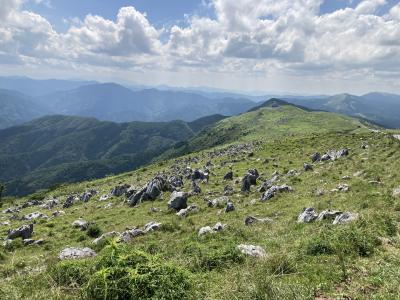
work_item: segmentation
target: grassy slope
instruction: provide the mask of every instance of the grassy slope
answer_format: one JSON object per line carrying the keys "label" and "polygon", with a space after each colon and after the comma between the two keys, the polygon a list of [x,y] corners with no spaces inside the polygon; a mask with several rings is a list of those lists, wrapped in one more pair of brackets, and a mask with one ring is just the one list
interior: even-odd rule
{"label": "grassy slope", "polygon": [[[36,298],[69,299],[79,298],[79,290],[75,288],[63,289],[57,286],[43,269],[53,264],[59,251],[67,246],[91,246],[91,239],[82,232],[71,227],[70,223],[79,217],[95,222],[106,232],[114,230],[122,231],[128,226],[141,226],[152,220],[162,222],[169,230],[152,233],[134,240],[130,247],[157,254],[167,261],[172,261],[192,271],[198,299],[316,299],[315,295],[338,298],[346,296],[358,299],[397,299],[400,295],[399,281],[400,245],[396,230],[399,219],[400,205],[391,197],[392,189],[400,183],[400,143],[389,136],[381,133],[361,132],[356,125],[353,132],[309,134],[299,129],[299,134],[273,137],[256,135],[262,143],[256,148],[251,158],[245,154],[228,157],[210,158],[207,150],[196,154],[200,159],[199,163],[190,165],[201,167],[211,159],[214,166],[209,184],[200,184],[204,194],[190,198],[189,202],[200,205],[200,212],[181,220],[166,209],[166,201],[169,197],[168,193],[164,194],[164,199],[151,203],[144,203],[135,208],[128,208],[121,198],[113,198],[114,208],[105,210],[104,203],[95,202],[98,196],[86,204],[78,204],[66,210],[66,216],[47,221],[39,221],[35,226],[34,239],[43,238],[48,242],[43,246],[23,247],[12,252],[2,251],[6,254],[0,265],[0,291],[2,299]],[[251,200],[260,198],[260,194],[254,187],[249,195],[240,194],[240,185],[232,183],[236,193],[231,197],[237,210],[228,214],[220,214],[218,209],[208,208],[203,199],[221,196],[225,185],[222,178],[231,165],[236,177],[243,175],[249,168],[257,168],[263,178],[270,178],[275,169],[282,173],[290,169],[301,170],[303,164],[314,151],[324,151],[342,147],[350,148],[350,156],[340,160],[315,165],[313,172],[302,173],[296,177],[282,177],[282,182],[291,185],[295,191],[289,194],[282,194],[268,202],[251,204]],[[93,187],[100,191],[100,195],[108,192],[112,186],[124,182],[140,186],[161,170],[168,170],[175,162],[169,161],[152,165],[146,168],[118,176],[62,187],[44,196],[48,197],[55,196],[64,200],[66,195]],[[352,225],[333,227],[326,223],[296,224],[296,217],[305,206],[313,206],[320,211],[329,207],[361,213],[361,220]],[[384,237],[390,239],[390,244],[370,246],[375,251],[365,258],[353,250],[342,257],[336,254],[314,255],[307,252],[308,247],[318,245],[319,240],[328,240],[330,236],[338,240],[342,233],[351,238],[342,240],[344,250],[358,244],[369,246],[369,238]],[[228,256],[222,253],[242,243],[260,245],[266,249],[268,256],[265,260],[246,258],[244,262],[237,263],[229,261]],[[218,220],[229,225],[224,232],[200,238],[196,235],[199,228],[206,225],[214,225]],[[243,226],[244,218],[249,215],[274,218],[273,224],[260,224],[249,227]],[[330,193],[329,190],[344,182],[351,186],[349,193]],[[228,262],[217,269],[209,270],[203,265],[212,265],[215,261]],[[327,192],[321,197],[313,196],[315,188],[322,188]],[[163,210],[157,213],[149,213],[151,205]],[[383,185],[371,185],[369,181],[379,179]],[[5,237],[7,226],[1,226],[0,235]],[[340,262],[344,265],[348,279],[343,281],[343,269]],[[365,171],[361,177],[352,176],[356,171]],[[368,143],[369,149],[361,149],[361,143]],[[23,215],[38,208],[23,209]],[[12,221],[12,228],[24,222]],[[341,178],[347,175],[351,176],[347,181]],[[2,222],[8,216],[2,215]]]}
{"label": "grassy slope", "polygon": [[215,125],[192,138],[182,146],[168,151],[161,156],[163,158],[173,157],[178,155],[200,150],[240,140],[247,141],[259,138],[271,139],[289,135],[295,136],[312,133],[339,132],[344,133],[356,130],[361,130],[366,127],[355,119],[334,113],[320,112],[309,112],[291,105],[285,105],[277,107],[267,107],[263,108],[237,116],[225,119],[219,122]]}

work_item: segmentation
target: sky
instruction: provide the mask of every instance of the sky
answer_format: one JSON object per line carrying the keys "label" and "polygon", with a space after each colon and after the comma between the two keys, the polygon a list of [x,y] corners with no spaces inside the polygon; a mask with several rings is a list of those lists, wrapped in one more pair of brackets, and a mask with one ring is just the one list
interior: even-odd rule
{"label": "sky", "polygon": [[400,93],[400,2],[396,0],[225,0],[0,0],[0,74],[47,78],[82,79],[149,85],[167,85],[181,87],[208,87],[247,92],[260,91],[278,93],[311,94],[331,94],[345,92],[359,94],[375,91]]}

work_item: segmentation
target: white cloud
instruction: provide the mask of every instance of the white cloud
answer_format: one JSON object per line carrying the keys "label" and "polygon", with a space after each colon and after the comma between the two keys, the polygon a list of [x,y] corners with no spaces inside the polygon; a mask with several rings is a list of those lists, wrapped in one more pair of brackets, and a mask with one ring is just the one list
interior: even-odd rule
{"label": "white cloud", "polygon": [[400,4],[395,5],[384,16],[375,13],[386,4],[386,0],[363,0],[354,8],[346,8],[322,15],[319,11],[322,0],[208,0],[204,5],[214,10],[215,18],[193,16],[187,19],[187,25],[176,25],[168,29],[158,29],[149,22],[146,15],[131,7],[120,8],[115,21],[94,15],[87,15],[84,20],[72,19],[67,22],[70,27],[65,34],[56,32],[48,21],[38,14],[21,10],[21,0],[0,0],[0,64],[5,57],[16,57],[10,62],[56,66],[73,69],[83,65],[93,69],[97,67],[124,70],[147,73],[154,72],[191,72],[195,74],[224,74],[236,74],[237,78],[254,76],[297,77],[301,80],[305,77],[321,80],[337,80],[341,78],[371,78],[388,82],[389,74],[400,74]]}

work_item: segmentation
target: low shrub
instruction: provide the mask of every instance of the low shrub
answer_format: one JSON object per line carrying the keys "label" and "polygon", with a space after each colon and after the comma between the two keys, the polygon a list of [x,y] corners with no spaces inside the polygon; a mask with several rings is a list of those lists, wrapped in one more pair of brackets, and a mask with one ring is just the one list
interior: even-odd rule
{"label": "low shrub", "polygon": [[90,224],[87,229],[86,234],[90,237],[95,238],[99,237],[102,233],[102,231],[100,227],[96,224]]}
{"label": "low shrub", "polygon": [[60,286],[76,286],[81,288],[83,298],[88,299],[183,299],[187,299],[192,298],[193,286],[190,274],[185,270],[177,266],[163,262],[156,257],[141,251],[135,250],[130,250],[124,246],[112,243],[103,249],[102,253],[97,258],[87,260],[65,261],[60,262],[50,269],[50,273],[55,282]]}

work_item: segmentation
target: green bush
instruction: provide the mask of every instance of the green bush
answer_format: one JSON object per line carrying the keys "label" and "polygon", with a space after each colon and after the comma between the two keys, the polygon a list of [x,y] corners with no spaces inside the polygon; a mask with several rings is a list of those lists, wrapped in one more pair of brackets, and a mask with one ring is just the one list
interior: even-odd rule
{"label": "green bush", "polygon": [[93,267],[93,263],[89,261],[85,260],[65,260],[67,261],[62,261],[50,268],[50,274],[54,281],[60,286],[80,286],[88,281],[91,274],[94,269]]}
{"label": "green bush", "polygon": [[146,253],[136,250],[132,251],[123,246],[112,243],[105,247],[99,257],[90,260],[64,261],[60,262],[50,270],[52,277],[59,286],[76,286],[81,288],[83,298],[88,299],[183,299],[192,298],[193,285],[189,273],[178,266],[164,263],[157,258]]}
{"label": "green bush", "polygon": [[90,224],[86,232],[89,237],[95,238],[99,237],[102,233],[102,231],[100,227],[96,224]]}

